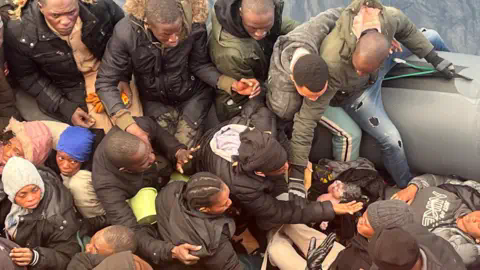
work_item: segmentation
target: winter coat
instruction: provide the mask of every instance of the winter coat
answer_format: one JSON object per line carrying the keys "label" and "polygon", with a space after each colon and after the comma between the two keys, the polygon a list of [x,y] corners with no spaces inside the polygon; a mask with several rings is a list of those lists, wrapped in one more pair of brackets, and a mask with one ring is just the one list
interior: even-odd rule
{"label": "winter coat", "polygon": [[[271,123],[275,123],[275,119],[272,113],[267,110],[264,106],[256,104],[260,107],[253,106],[254,110],[244,110],[243,115],[235,117],[228,123],[221,124],[217,127],[205,133],[200,142],[201,147],[196,158],[196,165],[197,171],[208,171],[220,177],[230,189],[231,194],[230,197],[234,206],[241,209],[243,218],[252,217],[262,229],[267,230],[278,224],[308,224],[308,223],[332,220],[335,215],[331,202],[319,203],[315,202],[309,203],[305,208],[301,209],[297,207],[294,201],[280,201],[275,198],[279,193],[274,195],[274,190],[279,185],[276,181],[269,177],[261,177],[254,174],[254,172],[246,173],[238,173],[232,163],[214,153],[209,143],[215,133],[227,124],[241,124],[261,129],[263,131],[273,131]],[[255,115],[263,110],[269,112],[269,116],[259,117]]]}
{"label": "winter coat", "polygon": [[480,209],[480,183],[471,180],[467,181],[462,181],[444,176],[440,176],[429,174],[412,178],[410,184],[418,187],[419,189],[411,206],[414,212],[416,221],[426,227],[433,233],[448,241],[454,248],[467,266],[475,262],[480,255],[480,250],[474,238],[459,229],[456,223],[457,219],[479,209]]}
{"label": "winter coat", "polygon": [[[84,76],[78,69],[70,46],[56,35],[47,25],[43,15],[40,11],[36,0],[29,0],[22,11],[21,20],[9,20],[5,32],[5,48],[8,52],[6,56],[11,72],[21,88],[37,99],[40,108],[45,112],[64,122],[70,123],[72,115],[78,106],[87,112]],[[107,42],[112,34],[114,26],[125,15],[119,6],[110,0],[99,0],[94,4],[87,4],[79,1],[79,16],[83,23],[82,30],[82,41],[97,59],[102,58]]]}
{"label": "winter coat", "polygon": [[13,262],[10,256],[10,253],[13,248],[22,248],[15,243],[5,238],[0,238],[0,263],[2,266],[2,270],[25,270],[28,268],[18,266]]}
{"label": "winter coat", "polygon": [[[220,0],[215,2],[214,6],[215,10],[211,17],[212,23],[212,29],[208,45],[211,58],[213,62],[222,73],[232,77],[237,80],[244,78],[255,78],[261,82],[266,82],[273,48],[278,36],[287,34],[299,25],[297,22],[282,16],[284,5],[284,0],[275,0],[275,19],[273,27],[265,38],[259,41],[254,40],[246,31],[243,26],[239,11],[239,8],[241,4],[241,0]],[[242,108],[249,99],[248,96],[243,96],[231,91],[230,87],[227,91],[218,90],[216,100],[217,110],[222,110],[216,113],[226,120],[230,119],[234,116],[238,115]],[[226,103],[231,99],[235,102],[230,105]]]}
{"label": "winter coat", "polygon": [[358,233],[347,246],[337,256],[335,260],[332,264],[329,269],[332,270],[346,270],[371,269],[372,261],[368,253],[368,240]]}
{"label": "winter coat", "polygon": [[[20,217],[20,223],[18,226],[15,242],[22,247],[36,250],[39,254],[40,258],[37,264],[31,269],[65,269],[73,256],[81,249],[76,239],[76,235],[80,225],[80,221],[77,216],[72,197],[70,193],[63,185],[57,175],[45,166],[37,169],[45,185],[45,194],[39,205],[34,209],[32,213]],[[11,205],[10,201],[5,200],[0,203],[0,220],[4,220],[10,211]],[[2,222],[1,226],[2,232],[5,227]]]}
{"label": "winter coat", "polygon": [[[383,6],[379,0],[355,0],[346,8],[342,12],[333,30],[312,53],[319,53],[328,65],[329,71],[328,89],[316,102],[305,98],[299,111],[295,116],[291,146],[292,152],[288,160],[295,165],[306,166],[311,147],[315,127],[330,104],[336,106],[343,104],[356,98],[376,81],[378,72],[369,76],[358,76],[351,62],[353,52],[358,41],[352,30],[352,24],[362,5],[380,9],[381,32],[390,43],[394,38],[404,45],[420,58],[424,57],[433,50],[433,46],[404,13],[395,8]],[[307,51],[310,46],[306,43]]]}
{"label": "winter coat", "polygon": [[[240,270],[245,268],[240,262],[230,241],[235,231],[235,224],[232,218],[222,215],[216,216],[202,213],[187,206],[183,194],[186,184],[184,181],[174,181],[162,189],[156,198],[157,226],[160,237],[176,246],[186,243],[199,246],[203,246],[201,250],[193,252],[192,254],[201,258],[195,268],[206,269]],[[179,262],[173,262],[179,266],[184,266]]]}
{"label": "winter coat", "polygon": [[[199,93],[210,90],[209,87],[215,88],[219,82],[221,75],[211,62],[207,48],[207,33],[205,21],[198,22],[193,20],[192,6],[189,1],[183,0],[181,4],[183,9],[184,23],[183,38],[176,47],[164,47],[157,41],[152,32],[144,27],[143,17],[135,13],[129,15],[119,22],[108,45],[97,76],[96,85],[97,92],[109,115],[113,116],[121,110],[126,109],[117,86],[123,75],[129,70],[133,69],[135,80],[139,93],[145,115],[156,117],[165,113],[164,106],[158,106],[158,102],[164,105],[177,106]],[[188,121],[194,127],[201,125],[202,118],[207,114],[211,101],[210,97],[201,100],[203,106],[199,109],[184,111]]]}
{"label": "winter coat", "polygon": [[[139,190],[149,185],[144,177],[146,173],[137,173],[137,174],[120,171],[108,160],[105,149],[106,143],[112,135],[117,132],[123,132],[117,127],[113,127],[105,136],[96,149],[93,159],[93,163],[92,180],[95,191],[106,212],[107,218],[110,224],[115,225],[123,225],[132,228],[136,226],[137,222],[132,210],[127,204],[126,200],[134,197]],[[178,142],[175,138],[162,128],[152,119],[148,117],[135,118],[136,123],[149,134],[152,146],[155,151],[163,155],[170,161],[175,160],[175,155],[178,150],[187,148]]]}

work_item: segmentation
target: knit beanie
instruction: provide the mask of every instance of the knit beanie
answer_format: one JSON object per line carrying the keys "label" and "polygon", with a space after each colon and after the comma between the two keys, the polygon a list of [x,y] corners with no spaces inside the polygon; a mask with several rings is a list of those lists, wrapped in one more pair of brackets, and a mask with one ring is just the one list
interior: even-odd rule
{"label": "knit beanie", "polygon": [[9,124],[4,131],[12,131],[21,144],[25,154],[25,158],[31,162],[36,166],[43,164],[47,158],[52,148],[52,143],[53,139],[50,131],[46,125],[40,121],[25,122],[21,122],[12,117],[10,120]]}
{"label": "knit beanie", "polygon": [[240,134],[240,139],[241,143],[238,152],[239,169],[244,172],[250,172],[257,171],[265,173],[272,172],[281,168],[287,160],[287,153],[277,140],[268,132],[262,132],[256,128],[252,130],[248,129]]}
{"label": "knit beanie", "polygon": [[384,228],[395,226],[401,226],[415,222],[414,221],[414,215],[412,210],[410,206],[406,203],[400,200],[383,200],[372,203],[367,209],[368,220],[370,224],[375,232]]}
{"label": "knit beanie", "polygon": [[85,162],[89,160],[92,152],[95,136],[89,129],[81,127],[75,126],[70,126],[64,130],[60,136],[57,146],[57,151],[61,151],[66,153],[72,158],[80,162]]}
{"label": "knit beanie", "polygon": [[38,172],[36,168],[32,163],[25,159],[18,157],[13,157],[9,159],[4,168],[2,176],[2,180],[4,187],[4,191],[8,196],[9,200],[13,203],[16,195],[19,190],[26,186],[31,185],[37,185],[44,195],[45,188],[43,180]]}
{"label": "knit beanie", "polygon": [[420,255],[420,248],[417,241],[411,234],[404,230],[396,227],[397,228],[386,228],[376,232],[373,238],[369,241],[368,252],[375,266],[380,270],[411,270],[415,265]]}

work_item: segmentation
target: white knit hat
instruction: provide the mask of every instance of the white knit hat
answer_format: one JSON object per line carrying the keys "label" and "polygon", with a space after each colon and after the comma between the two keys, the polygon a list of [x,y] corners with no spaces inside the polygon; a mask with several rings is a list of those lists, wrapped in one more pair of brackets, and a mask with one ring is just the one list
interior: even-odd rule
{"label": "white knit hat", "polygon": [[28,185],[37,185],[42,192],[42,198],[45,190],[43,181],[35,166],[29,161],[19,157],[11,157],[6,164],[3,171],[2,176],[2,180],[4,187],[4,191],[8,196],[9,200],[13,203],[16,195],[19,190]]}

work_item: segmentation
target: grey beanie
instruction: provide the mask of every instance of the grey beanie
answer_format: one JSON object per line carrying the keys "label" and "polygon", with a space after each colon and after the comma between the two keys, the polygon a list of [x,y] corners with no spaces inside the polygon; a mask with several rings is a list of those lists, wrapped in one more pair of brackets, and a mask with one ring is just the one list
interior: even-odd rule
{"label": "grey beanie", "polygon": [[368,220],[374,231],[378,231],[382,229],[387,228],[394,226],[403,226],[414,222],[414,215],[410,205],[400,200],[383,200],[372,203],[367,209]]}
{"label": "grey beanie", "polygon": [[44,183],[39,173],[34,165],[29,161],[25,159],[18,157],[13,157],[9,159],[4,168],[2,176],[2,181],[4,186],[4,190],[8,197],[11,202],[14,203],[16,194],[20,190],[25,186],[33,184],[38,186],[42,192],[42,198],[45,191]]}

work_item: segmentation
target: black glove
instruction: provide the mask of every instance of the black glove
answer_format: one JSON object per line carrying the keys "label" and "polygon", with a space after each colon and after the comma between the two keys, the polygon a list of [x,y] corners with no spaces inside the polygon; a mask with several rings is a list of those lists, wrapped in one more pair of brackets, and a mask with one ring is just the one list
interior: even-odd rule
{"label": "black glove", "polygon": [[322,243],[319,247],[316,247],[316,238],[312,237],[310,241],[307,256],[307,263],[306,270],[322,270],[322,264],[325,259],[333,247],[336,236],[335,233],[330,233]]}
{"label": "black glove", "polygon": [[306,197],[306,189],[304,183],[304,175],[305,167],[301,166],[291,165],[289,173],[288,181],[288,185],[289,201],[295,201],[295,204],[303,208],[307,202]]}
{"label": "black glove", "polygon": [[440,72],[447,78],[450,79],[454,78],[456,73],[453,64],[449,61],[439,56],[438,55],[433,49],[425,58],[425,60],[431,64]]}

